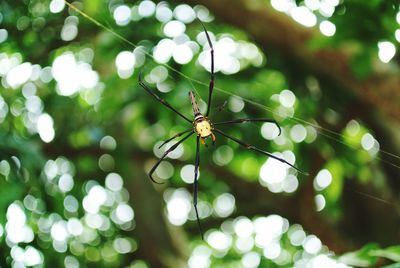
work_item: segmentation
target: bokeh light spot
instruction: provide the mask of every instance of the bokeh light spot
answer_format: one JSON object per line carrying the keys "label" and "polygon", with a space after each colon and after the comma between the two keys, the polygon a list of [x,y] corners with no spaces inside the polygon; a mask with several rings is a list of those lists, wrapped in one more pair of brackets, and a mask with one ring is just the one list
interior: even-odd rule
{"label": "bokeh light spot", "polygon": [[311,12],[308,8],[304,6],[299,6],[301,7],[296,7],[291,9],[290,12],[290,14],[295,21],[307,27],[311,27],[315,26],[317,22],[317,18],[314,13]]}
{"label": "bokeh light spot", "polygon": [[279,100],[281,104],[285,107],[289,108],[293,107],[293,106],[295,102],[296,98],[293,92],[287,89],[284,90],[283,89],[279,95]]}
{"label": "bokeh light spot", "polygon": [[331,184],[332,180],[332,174],[326,169],[322,169],[321,172],[320,170],[314,180],[314,188],[317,190],[322,190],[329,186]]}
{"label": "bokeh light spot", "polygon": [[116,215],[119,219],[120,221],[124,222],[128,222],[133,220],[134,216],[134,212],[133,209],[127,204],[121,203],[117,206],[116,211]]}
{"label": "bokeh light spot", "polygon": [[237,113],[243,110],[245,104],[242,98],[234,96],[231,96],[229,99],[228,105],[230,110],[233,112]]}
{"label": "bokeh light spot", "polygon": [[155,11],[156,7],[155,3],[151,1],[147,0],[145,0],[140,3],[138,7],[138,12],[140,16],[145,17],[149,17],[153,15]]}
{"label": "bokeh light spot", "polygon": [[32,67],[31,63],[27,62],[21,64],[14,67],[9,70],[6,77],[6,81],[9,86],[13,88],[16,88],[28,81],[32,74]]}
{"label": "bokeh light spot", "polygon": [[232,241],[232,237],[229,235],[225,233],[218,231],[213,231],[207,235],[206,240],[211,247],[215,249],[220,251],[224,251],[228,249],[231,245]]}
{"label": "bokeh light spot", "polygon": [[178,5],[174,10],[174,16],[179,20],[185,23],[191,23],[196,17],[196,15],[193,9],[189,5],[185,4],[180,4],[182,5]]}
{"label": "bokeh light spot", "polygon": [[58,13],[62,11],[63,10],[65,6],[65,2],[62,0],[53,0],[50,2],[49,9],[50,7],[50,12],[54,13]]}
{"label": "bokeh light spot", "polygon": [[117,145],[117,143],[115,139],[111,136],[104,136],[100,141],[100,148],[108,150],[115,150]]}
{"label": "bokeh light spot", "polygon": [[181,64],[185,64],[189,63],[192,59],[193,57],[193,53],[189,46],[185,45],[187,44],[184,44],[174,47],[173,54],[173,58],[177,63]]}
{"label": "bokeh light spot", "polygon": [[329,21],[322,21],[319,26],[319,28],[322,34],[329,37],[334,35],[336,31],[336,25]]}
{"label": "bokeh light spot", "polygon": [[251,236],[253,232],[253,223],[248,218],[244,217],[240,217],[235,220],[234,227],[235,233],[236,233],[238,237],[242,237],[243,238]]}
{"label": "bokeh light spot", "polygon": [[168,7],[164,5],[160,5],[160,3],[156,10],[156,15],[155,15],[158,21],[159,20],[161,22],[167,22],[171,20],[173,15],[172,10]]}
{"label": "bokeh light spot", "polygon": [[379,58],[383,63],[387,63],[391,61],[391,59],[395,56],[396,52],[396,48],[394,44],[388,41],[378,42],[378,54]]}
{"label": "bokeh light spot", "polygon": [[168,218],[171,223],[178,226],[183,224],[187,221],[189,213],[191,209],[190,195],[188,194],[186,190],[178,189],[176,190],[175,190],[171,197],[167,202],[167,206]]}
{"label": "bokeh light spot", "polygon": [[279,130],[278,126],[274,123],[266,122],[265,124],[264,122],[261,128],[261,133],[262,137],[268,140],[272,140],[279,136]]}
{"label": "bokeh light spot", "polygon": [[227,217],[232,214],[235,208],[235,200],[234,196],[228,193],[224,193],[220,195],[214,200],[214,204],[213,204],[215,212],[219,217]]}
{"label": "bokeh light spot", "polygon": [[226,165],[230,162],[232,161],[234,154],[233,149],[230,147],[226,145],[221,145],[223,146],[219,146],[214,152],[213,155],[213,159],[216,164],[222,166]]}
{"label": "bokeh light spot", "polygon": [[185,24],[181,22],[176,20],[172,20],[165,24],[164,29],[164,34],[169,37],[176,37],[181,35],[185,32],[186,28]]}
{"label": "bokeh light spot", "polygon": [[317,196],[316,194],[314,201],[315,201],[316,211],[322,211],[324,208],[326,204],[326,201],[323,195],[322,194],[318,194]]}
{"label": "bokeh light spot", "polygon": [[[194,181],[194,170],[195,166],[193,165],[190,164],[183,166],[180,173],[182,180],[187,183],[193,183]],[[197,180],[199,180],[200,176],[200,171],[198,170]]]}
{"label": "bokeh light spot", "polygon": [[67,192],[71,191],[74,185],[74,181],[72,176],[70,174],[66,173],[66,174],[61,175],[58,182],[59,189],[63,192]]}
{"label": "bokeh light spot", "polygon": [[117,192],[121,190],[123,186],[123,180],[121,176],[119,174],[115,173],[111,173],[106,176],[105,183],[106,187],[111,190]]}
{"label": "bokeh light spot", "polygon": [[0,29],[0,43],[2,43],[6,41],[8,37],[8,31],[5,29]]}
{"label": "bokeh light spot", "polygon": [[119,25],[123,26],[128,24],[130,20],[131,16],[131,10],[128,6],[124,5],[121,5],[116,8],[113,13],[113,16],[115,20],[117,25]]}
{"label": "bokeh light spot", "polygon": [[307,134],[307,130],[306,129],[303,125],[299,124],[296,124],[291,128],[290,133],[291,138],[294,142],[299,143],[306,139]]}
{"label": "bokeh light spot", "polygon": [[373,148],[374,143],[375,139],[374,138],[370,133],[365,133],[367,134],[364,134],[361,140],[361,144],[364,149],[368,151],[369,150]]}
{"label": "bokeh light spot", "polygon": [[37,130],[40,137],[43,141],[47,143],[51,142],[54,138],[55,137],[55,133],[53,125],[53,120],[51,116],[45,113],[40,115],[37,121]]}
{"label": "bokeh light spot", "polygon": [[303,244],[303,246],[306,252],[310,254],[315,254],[319,252],[321,250],[322,244],[319,238],[318,238],[314,235],[310,235],[308,236],[307,236]]}

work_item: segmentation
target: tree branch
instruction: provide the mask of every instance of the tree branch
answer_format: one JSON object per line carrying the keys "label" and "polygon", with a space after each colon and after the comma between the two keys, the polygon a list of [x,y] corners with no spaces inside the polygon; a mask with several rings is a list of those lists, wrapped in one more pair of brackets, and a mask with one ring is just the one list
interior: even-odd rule
{"label": "tree branch", "polygon": [[180,228],[173,228],[165,217],[162,196],[156,192],[150,181],[142,168],[143,164],[133,160],[128,160],[129,156],[115,161],[118,163],[116,168],[126,180],[128,189],[130,193],[131,202],[135,212],[136,228],[134,231],[140,242],[139,255],[149,261],[152,267],[173,267],[182,268],[187,266],[187,257],[185,236]]}

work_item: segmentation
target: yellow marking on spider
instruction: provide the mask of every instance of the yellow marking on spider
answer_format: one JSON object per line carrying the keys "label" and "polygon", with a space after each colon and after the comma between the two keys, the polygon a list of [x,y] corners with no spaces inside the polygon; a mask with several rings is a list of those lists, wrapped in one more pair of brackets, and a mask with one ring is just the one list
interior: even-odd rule
{"label": "yellow marking on spider", "polygon": [[209,121],[205,120],[199,122],[195,122],[195,130],[200,137],[203,138],[210,137],[208,136],[212,135],[212,127]]}

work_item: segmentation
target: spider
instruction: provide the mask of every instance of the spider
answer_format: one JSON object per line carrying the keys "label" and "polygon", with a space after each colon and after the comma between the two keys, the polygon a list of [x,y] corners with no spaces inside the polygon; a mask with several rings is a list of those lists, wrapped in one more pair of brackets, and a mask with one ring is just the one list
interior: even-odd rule
{"label": "spider", "polygon": [[211,64],[209,88],[207,107],[205,115],[201,113],[195,98],[194,92],[190,91],[189,96],[191,102],[194,118],[190,119],[174,108],[170,104],[160,97],[142,81],[141,75],[139,75],[139,85],[159,102],[174,112],[187,122],[191,124],[191,127],[181,132],[176,134],[162,143],[159,147],[159,149],[169,142],[179,137],[183,136],[180,140],[175,143],[167,150],[163,154],[151,169],[148,174],[150,179],[155,183],[162,184],[161,182],[157,182],[153,177],[153,174],[157,168],[167,155],[173,151],[182,143],[194,134],[196,134],[196,148],[194,173],[193,192],[193,204],[199,229],[203,240],[203,233],[201,227],[197,206],[198,182],[198,173],[200,162],[200,143],[206,146],[208,145],[204,142],[208,139],[211,139],[213,146],[216,140],[216,133],[237,143],[245,148],[262,154],[268,156],[288,165],[298,171],[304,174],[301,170],[282,158],[276,156],[271,153],[264,151],[254,146],[227,134],[217,128],[217,126],[251,122],[267,122],[275,124],[279,130],[279,136],[281,133],[281,129],[278,123],[274,119],[260,118],[244,118],[233,120],[214,123],[209,119],[210,110],[214,86],[214,49],[209,35],[204,25],[200,22],[204,30],[208,44],[209,44],[211,57]]}

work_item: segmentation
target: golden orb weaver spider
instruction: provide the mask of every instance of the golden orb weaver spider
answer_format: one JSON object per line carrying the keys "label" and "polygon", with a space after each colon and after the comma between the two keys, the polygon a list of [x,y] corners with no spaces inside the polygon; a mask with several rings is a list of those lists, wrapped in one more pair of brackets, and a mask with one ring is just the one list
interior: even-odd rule
{"label": "golden orb weaver spider", "polygon": [[216,137],[214,133],[215,132],[235,142],[249,150],[252,150],[270,157],[288,165],[301,173],[306,174],[287,161],[268,152],[262,150],[256,147],[229,135],[214,127],[216,126],[250,122],[265,122],[274,123],[279,129],[279,136],[281,133],[281,129],[277,122],[273,119],[259,118],[253,119],[249,118],[245,118],[215,123],[212,123],[209,119],[210,110],[214,85],[214,49],[209,35],[204,25],[200,22],[204,30],[208,44],[209,44],[211,57],[211,64],[209,90],[207,108],[205,115],[201,113],[195,98],[194,92],[190,91],[189,94],[194,116],[193,121],[178,111],[163,99],[159,97],[156,93],[143,82],[139,74],[139,85],[158,101],[181,117],[192,125],[191,127],[173,136],[161,144],[159,148],[178,137],[185,135],[182,139],[175,143],[167,150],[163,154],[151,169],[148,174],[150,178],[154,183],[163,184],[153,179],[153,174],[157,168],[167,155],[173,151],[182,143],[195,133],[196,135],[196,148],[193,189],[193,204],[199,229],[203,240],[203,233],[201,227],[197,206],[198,180],[198,173],[200,161],[200,142],[206,146],[205,141],[206,139],[211,138],[213,144],[215,143]]}

